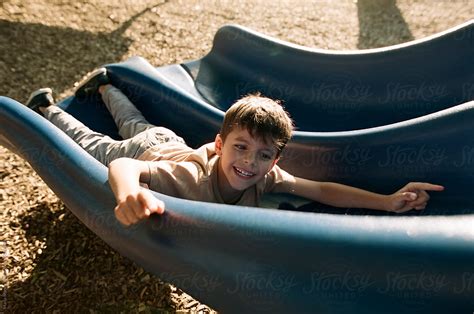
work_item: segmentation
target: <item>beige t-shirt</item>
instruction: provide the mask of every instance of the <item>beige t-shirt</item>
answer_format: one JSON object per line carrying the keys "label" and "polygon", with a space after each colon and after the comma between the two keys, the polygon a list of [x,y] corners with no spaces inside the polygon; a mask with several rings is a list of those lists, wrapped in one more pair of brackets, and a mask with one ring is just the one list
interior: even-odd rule
{"label": "beige t-shirt", "polygon": [[[147,162],[150,170],[150,181],[148,185],[150,189],[171,196],[192,200],[219,203],[224,203],[218,188],[217,169],[219,157],[215,151],[215,146],[213,142],[202,146],[197,149],[193,149],[186,145],[178,142],[169,142],[151,148],[144,152],[138,159]],[[244,191],[241,197],[235,204],[245,206],[259,206],[259,202],[263,193],[271,192],[281,183],[292,180],[293,176],[289,174],[278,166],[274,166],[270,172],[261,180],[255,185],[250,187]]]}

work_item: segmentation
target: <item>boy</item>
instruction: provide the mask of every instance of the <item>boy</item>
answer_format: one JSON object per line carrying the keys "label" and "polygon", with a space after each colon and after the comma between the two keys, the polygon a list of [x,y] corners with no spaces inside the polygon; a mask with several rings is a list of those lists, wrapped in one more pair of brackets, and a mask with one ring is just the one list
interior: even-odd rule
{"label": "boy", "polygon": [[214,141],[195,150],[185,145],[184,140],[168,129],[151,125],[120,90],[110,85],[105,67],[93,72],[76,90],[76,97],[80,98],[93,93],[100,93],[118,128],[123,141],[116,141],[105,135],[94,132],[55,105],[50,89],[41,89],[33,93],[28,101],[27,106],[43,115],[67,134],[89,153],[109,168],[109,181],[117,202],[115,209],[116,218],[124,225],[134,224],[154,213],[162,214],[166,205],[152,196],[149,190],[141,187],[140,183],[148,184],[149,188],[168,195],[195,200],[252,206],[258,206],[261,195],[268,192],[290,193],[329,205],[341,207],[358,207],[390,211],[399,213],[414,209],[424,209],[429,199],[428,191],[443,191],[442,186],[425,183],[410,183],[392,195],[382,195],[336,183],[312,181],[292,176],[276,165],[282,150],[290,139],[293,126],[290,118],[278,102],[258,95],[247,96],[237,101],[226,113],[223,124]]}

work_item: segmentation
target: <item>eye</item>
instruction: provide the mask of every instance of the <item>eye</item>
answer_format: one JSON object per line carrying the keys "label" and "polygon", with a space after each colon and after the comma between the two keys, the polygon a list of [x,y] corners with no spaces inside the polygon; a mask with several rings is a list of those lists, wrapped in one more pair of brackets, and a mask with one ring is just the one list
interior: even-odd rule
{"label": "eye", "polygon": [[272,159],[272,156],[270,154],[266,153],[262,153],[261,156],[262,160],[263,160],[267,161]]}
{"label": "eye", "polygon": [[246,149],[245,145],[239,144],[235,144],[234,147],[238,150],[244,150]]}

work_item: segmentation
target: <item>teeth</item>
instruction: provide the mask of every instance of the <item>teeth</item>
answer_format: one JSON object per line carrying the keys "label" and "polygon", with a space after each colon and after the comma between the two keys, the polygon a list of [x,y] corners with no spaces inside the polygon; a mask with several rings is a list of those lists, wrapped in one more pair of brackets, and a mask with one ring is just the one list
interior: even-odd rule
{"label": "teeth", "polygon": [[254,175],[253,173],[247,172],[239,168],[235,167],[234,167],[238,173],[243,175],[244,176],[250,177]]}

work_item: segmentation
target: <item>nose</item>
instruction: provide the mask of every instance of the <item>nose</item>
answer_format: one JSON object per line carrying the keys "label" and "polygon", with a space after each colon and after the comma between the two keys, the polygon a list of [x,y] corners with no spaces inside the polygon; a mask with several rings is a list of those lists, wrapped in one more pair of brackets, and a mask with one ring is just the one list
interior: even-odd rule
{"label": "nose", "polygon": [[248,164],[253,166],[256,165],[256,160],[257,154],[253,152],[247,152],[244,157],[244,163]]}

